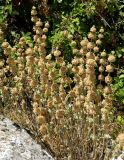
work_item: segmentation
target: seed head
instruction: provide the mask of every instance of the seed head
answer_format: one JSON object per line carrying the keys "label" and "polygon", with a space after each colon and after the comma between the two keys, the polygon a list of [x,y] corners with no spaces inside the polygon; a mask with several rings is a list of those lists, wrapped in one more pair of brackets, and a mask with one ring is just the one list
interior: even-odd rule
{"label": "seed head", "polygon": [[47,55],[46,58],[47,60],[51,60],[52,56],[51,54]]}
{"label": "seed head", "polygon": [[120,133],[117,137],[116,141],[121,145],[119,146],[122,146],[123,148],[124,144],[124,133]]}
{"label": "seed head", "polygon": [[102,26],[99,31],[100,33],[104,33],[104,28]]}
{"label": "seed head", "polygon": [[93,49],[93,43],[92,42],[88,42],[87,45],[87,49]]}
{"label": "seed head", "polygon": [[37,11],[34,9],[32,9],[31,14],[31,16],[36,16],[37,15]]}
{"label": "seed head", "polygon": [[73,39],[73,35],[69,34],[68,37],[69,40],[72,40]]}
{"label": "seed head", "polygon": [[32,10],[36,10],[36,7],[34,6],[33,5]]}
{"label": "seed head", "polygon": [[87,46],[88,41],[89,40],[85,38],[85,39],[80,42],[80,43],[82,47]]}
{"label": "seed head", "polygon": [[28,48],[26,51],[27,56],[28,55],[32,55],[33,53],[33,48]]}
{"label": "seed head", "polygon": [[99,47],[96,46],[93,48],[94,52],[98,52],[99,51]]}
{"label": "seed head", "polygon": [[62,35],[67,36],[68,36],[68,32],[69,31],[65,30],[63,32],[62,30]]}
{"label": "seed head", "polygon": [[81,48],[79,52],[81,55],[84,54],[84,50],[82,49]]}
{"label": "seed head", "polygon": [[101,108],[101,113],[104,114],[108,113],[108,109],[104,108]]}
{"label": "seed head", "polygon": [[99,72],[104,72],[105,69],[104,66],[101,65],[99,68]]}
{"label": "seed head", "polygon": [[99,57],[97,56],[95,56],[95,61],[98,62],[99,61]]}
{"label": "seed head", "polygon": [[87,52],[86,55],[87,58],[90,59],[94,59],[94,57],[93,53],[89,52]]}
{"label": "seed head", "polygon": [[96,42],[97,45],[101,45],[101,43],[102,43],[100,39],[99,38]]}
{"label": "seed head", "polygon": [[12,87],[11,92],[13,95],[17,95],[18,94],[18,90],[15,86],[15,88],[13,88]]}
{"label": "seed head", "polygon": [[89,30],[94,33],[96,32],[96,27],[95,26],[91,26],[93,27]]}
{"label": "seed head", "polygon": [[42,107],[40,107],[40,113],[42,116],[46,116],[47,114],[47,112],[46,108]]}
{"label": "seed head", "polygon": [[64,117],[65,113],[66,112],[62,109],[60,109],[56,111],[56,118],[59,119]]}
{"label": "seed head", "polygon": [[102,65],[105,65],[106,64],[106,60],[104,59],[100,59],[99,63]]}
{"label": "seed head", "polygon": [[74,58],[72,61],[73,66],[74,65],[78,65],[80,62],[78,58]]}
{"label": "seed head", "polygon": [[76,41],[72,40],[74,41],[71,41],[71,46],[74,47],[76,46]]}
{"label": "seed head", "polygon": [[40,126],[40,129],[39,129],[42,134],[45,135],[48,133],[48,129],[47,124],[44,124]]}
{"label": "seed head", "polygon": [[112,65],[107,65],[106,68],[106,72],[110,73],[114,71],[112,70],[114,70]]}
{"label": "seed head", "polygon": [[38,17],[36,16],[32,16],[31,19],[32,22],[36,23],[38,21]]}
{"label": "seed head", "polygon": [[47,105],[49,108],[53,108],[54,107],[53,102],[52,100],[51,100],[47,102]]}
{"label": "seed head", "polygon": [[95,36],[91,31],[88,35],[88,38],[93,40],[95,37]]}
{"label": "seed head", "polygon": [[110,86],[106,86],[104,89],[104,93],[107,94],[111,94],[112,92],[112,88]]}
{"label": "seed head", "polygon": [[96,64],[95,60],[91,59],[88,59],[86,63],[91,66],[96,66]]}
{"label": "seed head", "polygon": [[46,33],[48,32],[48,28],[43,28],[43,32]]}
{"label": "seed head", "polygon": [[43,42],[44,41],[48,38],[47,37],[44,33],[41,38],[42,38]]}
{"label": "seed head", "polygon": [[100,39],[104,38],[104,35],[103,34],[99,34],[98,37]]}
{"label": "seed head", "polygon": [[84,68],[81,66],[77,67],[79,68],[79,72],[78,73],[80,76],[84,74],[85,72]]}
{"label": "seed head", "polygon": [[43,32],[41,28],[40,29],[36,29],[36,33],[37,35],[41,35]]}
{"label": "seed head", "polygon": [[8,49],[6,48],[10,45],[9,44],[8,42],[3,42],[2,45],[2,47]]}
{"label": "seed head", "polygon": [[110,63],[116,62],[115,61],[116,59],[114,55],[109,55],[108,60]]}
{"label": "seed head", "polygon": [[4,61],[0,61],[0,67],[1,69],[4,65]]}
{"label": "seed head", "polygon": [[76,54],[80,51],[78,49],[74,49],[72,50],[73,54]]}
{"label": "seed head", "polygon": [[107,84],[111,84],[112,82],[112,77],[109,75],[105,77],[105,81]]}
{"label": "seed head", "polygon": [[61,51],[57,50],[55,51],[54,52],[54,56],[57,57],[61,55]]}
{"label": "seed head", "polygon": [[50,139],[49,135],[48,134],[43,136],[43,141],[49,143]]}
{"label": "seed head", "polygon": [[70,91],[69,94],[71,97],[75,97],[76,96],[76,92],[74,88],[73,90]]}
{"label": "seed head", "polygon": [[98,77],[98,80],[103,81],[104,81],[104,77],[101,73]]}
{"label": "seed head", "polygon": [[104,51],[102,52],[101,53],[101,57],[106,57],[106,55],[107,55],[105,51]]}
{"label": "seed head", "polygon": [[77,100],[75,103],[75,105],[73,107],[73,111],[75,112],[79,112],[81,107],[81,101]]}
{"label": "seed head", "polygon": [[45,28],[49,28],[50,26],[49,22],[46,22],[45,24]]}
{"label": "seed head", "polygon": [[0,28],[0,36],[4,35],[3,34],[3,32]]}
{"label": "seed head", "polygon": [[42,125],[42,124],[46,123],[46,121],[44,116],[41,115],[37,117],[37,120],[38,124]]}

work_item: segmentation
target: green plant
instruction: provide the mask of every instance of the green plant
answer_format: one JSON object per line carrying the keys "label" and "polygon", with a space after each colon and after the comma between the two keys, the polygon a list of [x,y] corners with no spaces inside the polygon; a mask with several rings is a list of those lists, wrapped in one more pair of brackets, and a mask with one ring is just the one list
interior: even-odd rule
{"label": "green plant", "polygon": [[[1,5],[0,8],[0,21],[1,27],[5,27],[3,26],[1,25],[4,25],[6,24],[6,22],[8,14],[12,14],[12,7],[11,0],[7,0],[4,5]],[[1,3],[1,2],[0,1],[0,3]]]}
{"label": "green plant", "polygon": [[124,71],[122,70],[120,70],[117,77],[115,78],[115,82],[113,86],[113,87],[115,90],[115,95],[116,99],[122,103],[124,103]]}

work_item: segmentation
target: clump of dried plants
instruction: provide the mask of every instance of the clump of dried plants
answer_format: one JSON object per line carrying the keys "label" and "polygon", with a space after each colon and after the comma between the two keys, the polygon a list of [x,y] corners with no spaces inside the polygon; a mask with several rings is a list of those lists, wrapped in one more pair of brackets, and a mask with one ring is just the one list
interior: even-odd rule
{"label": "clump of dried plants", "polygon": [[[18,114],[30,115],[30,119],[28,116],[27,125],[32,121],[34,129],[44,142],[49,145],[51,149],[55,154],[56,159],[65,160],[65,159],[72,160],[87,160],[91,159],[93,160],[104,159],[108,160],[111,156],[111,145],[115,128],[113,113],[113,99],[112,94],[113,92],[111,87],[112,79],[111,73],[114,71],[114,66],[115,58],[113,50],[111,54],[107,54],[105,50],[100,49],[104,35],[104,29],[102,26],[98,32],[95,26],[91,27],[90,31],[86,37],[82,38],[80,43],[67,31],[62,31],[61,33],[69,42],[72,49],[73,58],[71,62],[64,61],[64,51],[58,46],[54,48],[48,54],[46,47],[47,33],[50,26],[49,22],[43,23],[37,16],[37,12],[35,7],[33,7],[31,13],[31,19],[34,24],[33,30],[35,33],[33,37],[33,43],[31,43],[23,37],[20,38],[18,45],[12,46],[6,41],[2,42],[3,55],[0,59],[0,93],[2,105],[5,109],[13,112],[17,109]],[[1,29],[0,32],[0,39],[2,39],[3,34]],[[18,119],[15,114],[14,116]]]}

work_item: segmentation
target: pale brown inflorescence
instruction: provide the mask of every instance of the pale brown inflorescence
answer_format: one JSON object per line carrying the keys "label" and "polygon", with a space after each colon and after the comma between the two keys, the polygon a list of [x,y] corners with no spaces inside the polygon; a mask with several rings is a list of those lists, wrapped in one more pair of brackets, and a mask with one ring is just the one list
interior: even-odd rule
{"label": "pale brown inflorescence", "polygon": [[[2,43],[5,59],[0,59],[0,90],[2,94],[2,100],[6,106],[10,107],[10,102],[14,109],[19,107],[23,109],[26,107],[33,108],[32,111],[36,119],[36,128],[43,141],[49,145],[54,152],[57,159],[66,159],[71,158],[71,160],[83,159],[83,160],[100,158],[102,150],[106,149],[107,143],[111,140],[105,137],[110,137],[113,130],[113,128],[109,126],[112,125],[112,116],[109,115],[112,111],[112,90],[111,86],[112,80],[111,74],[114,70],[115,55],[108,55],[105,50],[101,52],[100,46],[102,43],[102,39],[104,36],[104,30],[102,26],[98,32],[95,26],[93,26],[88,34],[88,37],[83,38],[80,42],[80,46],[74,37],[67,31],[62,31],[62,35],[67,38],[72,48],[73,57],[71,62],[65,62],[64,57],[64,51],[58,46],[53,48],[49,54],[46,48],[47,44],[47,34],[49,27],[49,22],[43,23],[37,16],[36,7],[33,7],[31,13],[31,19],[34,24],[33,29],[34,33],[32,45],[25,37],[21,37],[17,47],[16,45],[12,47],[9,43],[5,41]],[[0,40],[3,34],[0,29]],[[96,74],[96,70],[98,71],[98,75]]]}

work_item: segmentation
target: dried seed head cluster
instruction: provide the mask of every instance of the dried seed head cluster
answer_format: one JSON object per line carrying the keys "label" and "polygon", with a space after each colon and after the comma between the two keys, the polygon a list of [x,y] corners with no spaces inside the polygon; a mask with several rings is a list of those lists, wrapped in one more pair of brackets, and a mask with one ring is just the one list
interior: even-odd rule
{"label": "dried seed head cluster", "polygon": [[[111,86],[112,80],[111,74],[114,70],[114,63],[116,59],[113,53],[107,54],[105,50],[101,51],[100,46],[102,43],[102,39],[104,36],[104,30],[103,26],[98,32],[95,26],[92,27],[87,37],[83,38],[80,43],[66,30],[62,31],[62,36],[68,40],[72,49],[73,59],[69,62],[64,61],[64,49],[59,46],[53,46],[52,50],[49,54],[46,48],[47,34],[49,27],[50,27],[49,22],[43,23],[41,19],[38,18],[37,14],[36,7],[32,7],[31,14],[31,19],[34,24],[33,28],[34,34],[33,39],[34,43],[32,45],[25,37],[21,37],[18,44],[12,47],[8,42],[4,41],[2,44],[5,59],[0,59],[0,90],[2,94],[2,100],[7,106],[11,105],[16,106],[33,107],[33,111],[32,115],[34,114],[36,118],[36,127],[43,140],[52,147],[51,148],[55,153],[59,160],[63,154],[68,156],[65,159],[71,155],[71,159],[76,160],[78,156],[85,160],[85,153],[100,157],[101,155],[101,148],[104,147],[102,143],[103,141],[107,143],[104,139],[104,134],[109,134],[109,126],[111,122],[111,119],[109,114],[112,109],[112,90]],[[3,33],[0,29],[0,40],[2,39]],[[98,146],[97,149],[92,147],[92,152],[89,146]],[[98,74],[97,78],[96,69]],[[95,157],[91,158],[95,160]]]}

